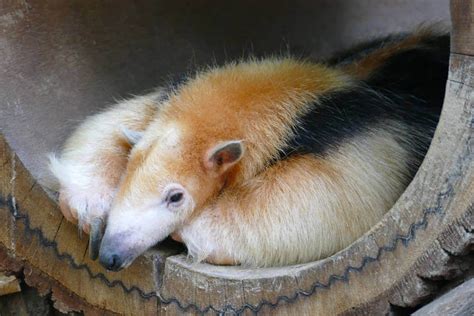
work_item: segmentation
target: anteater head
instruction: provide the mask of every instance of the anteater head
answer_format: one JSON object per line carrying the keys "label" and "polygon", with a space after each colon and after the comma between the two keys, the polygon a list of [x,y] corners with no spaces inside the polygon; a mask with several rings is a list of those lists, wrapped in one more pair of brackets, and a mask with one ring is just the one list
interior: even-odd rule
{"label": "anteater head", "polygon": [[130,154],[130,158],[107,221],[107,226],[100,250],[100,262],[109,270],[118,270],[128,266],[136,257],[158,242],[164,239],[192,217],[206,203],[213,199],[231,179],[238,170],[238,163],[244,155],[244,142],[237,138],[223,138],[218,127],[210,128],[214,131],[211,135],[200,127],[172,118],[163,118],[153,122],[140,139],[140,134],[129,131],[124,131],[128,138],[136,143]]}

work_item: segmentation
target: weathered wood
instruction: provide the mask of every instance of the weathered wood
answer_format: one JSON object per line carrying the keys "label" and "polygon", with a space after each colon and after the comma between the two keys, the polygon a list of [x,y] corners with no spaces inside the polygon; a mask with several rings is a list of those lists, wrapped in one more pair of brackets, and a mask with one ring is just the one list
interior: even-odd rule
{"label": "weathered wood", "polygon": [[450,5],[451,3],[452,27],[453,28],[452,35],[452,52],[464,55],[469,55],[474,56],[474,37],[472,33],[473,26],[474,22],[473,20],[474,12],[474,3],[469,0],[451,0]]}
{"label": "weathered wood", "polygon": [[427,305],[417,311],[412,315],[417,316],[426,316],[449,315],[455,316],[474,315],[474,279],[470,279]]}
{"label": "weathered wood", "polygon": [[[53,307],[53,303],[49,297],[42,297],[36,289],[23,285],[22,287],[22,291],[17,293],[4,296],[0,296],[0,315],[4,316],[31,315],[40,316],[65,315],[56,311]],[[69,313],[70,316],[76,315],[73,313]]]}

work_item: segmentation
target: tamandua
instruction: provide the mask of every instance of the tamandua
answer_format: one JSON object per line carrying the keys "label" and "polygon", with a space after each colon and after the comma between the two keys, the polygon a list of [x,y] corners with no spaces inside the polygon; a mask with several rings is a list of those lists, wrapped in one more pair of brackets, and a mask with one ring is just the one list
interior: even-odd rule
{"label": "tamandua", "polygon": [[436,127],[443,100],[448,69],[449,36],[425,29],[412,34],[397,35],[363,44],[330,60],[322,62],[286,57],[243,60],[200,71],[173,88],[161,88],[150,94],[125,101],[85,120],[67,141],[60,156],[51,156],[51,169],[60,183],[60,204],[65,217],[70,220],[78,219],[80,227],[85,230],[97,219],[107,222],[100,249],[100,261],[107,269],[118,270],[128,266],[139,255],[169,235],[185,243],[189,254],[198,261],[232,265],[239,264],[252,267],[278,266],[308,262],[329,256],[342,249],[366,232],[388,211],[412,179],[424,157]]}

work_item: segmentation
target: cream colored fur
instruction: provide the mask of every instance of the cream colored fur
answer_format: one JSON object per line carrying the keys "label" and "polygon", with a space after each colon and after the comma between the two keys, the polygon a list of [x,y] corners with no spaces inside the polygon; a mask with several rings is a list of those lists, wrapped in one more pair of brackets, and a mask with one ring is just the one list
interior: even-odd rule
{"label": "cream colored fur", "polygon": [[50,169],[59,182],[61,198],[67,203],[74,218],[78,219],[81,227],[88,224],[93,217],[106,217],[109,210],[123,171],[127,163],[129,147],[123,145],[127,141],[123,134],[123,128],[134,130],[144,130],[149,122],[154,118],[156,111],[163,96],[163,91],[159,89],[147,95],[123,101],[96,115],[84,121],[67,141],[64,146],[60,156],[50,155]]}
{"label": "cream colored fur", "polygon": [[[226,192],[197,218],[181,228],[180,233],[188,248],[189,254],[197,260],[203,260],[211,256],[219,254],[247,266],[256,267],[295,264],[324,258],[347,246],[373,226],[393,204],[404,189],[409,178],[406,162],[409,158],[407,152],[394,140],[393,135],[379,128],[346,143],[323,162],[337,174],[320,173],[311,166],[307,159],[316,159],[308,157],[293,162],[282,173],[290,175],[292,181],[288,182],[277,177],[268,182],[267,174],[272,173],[272,168],[241,185],[249,189],[242,194],[241,187]],[[252,208],[250,217],[248,209],[241,208]],[[280,178],[284,176],[280,171]]]}

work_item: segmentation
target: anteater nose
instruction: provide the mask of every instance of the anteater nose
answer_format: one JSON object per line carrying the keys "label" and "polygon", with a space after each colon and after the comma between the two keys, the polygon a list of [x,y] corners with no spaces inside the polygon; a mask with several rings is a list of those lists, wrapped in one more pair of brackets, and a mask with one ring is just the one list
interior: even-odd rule
{"label": "anteater nose", "polygon": [[107,270],[116,271],[120,270],[122,265],[122,260],[119,255],[115,254],[106,254],[102,255],[101,253],[99,260],[100,262]]}

